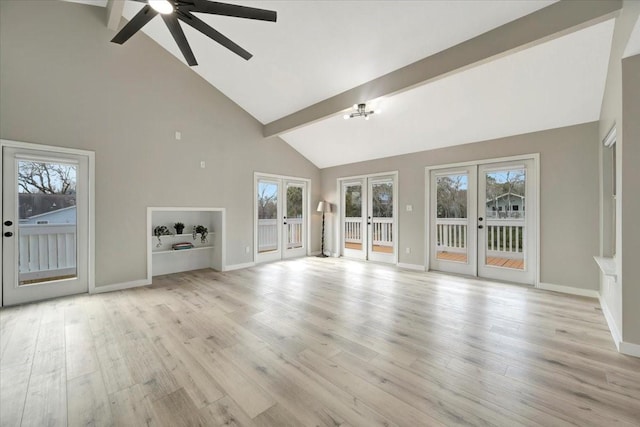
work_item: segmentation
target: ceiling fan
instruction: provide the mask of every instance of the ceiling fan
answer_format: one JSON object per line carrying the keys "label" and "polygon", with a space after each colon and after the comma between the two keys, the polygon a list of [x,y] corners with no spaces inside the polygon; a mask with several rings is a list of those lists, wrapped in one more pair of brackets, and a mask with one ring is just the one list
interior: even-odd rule
{"label": "ceiling fan", "polygon": [[230,50],[246,60],[251,58],[252,54],[241,47],[194,15],[193,13],[203,13],[274,22],[277,18],[277,12],[268,10],[205,0],[133,0],[146,4],[118,33],[111,41],[121,45],[157,15],[160,14],[190,67],[198,64],[178,20],[184,22]]}

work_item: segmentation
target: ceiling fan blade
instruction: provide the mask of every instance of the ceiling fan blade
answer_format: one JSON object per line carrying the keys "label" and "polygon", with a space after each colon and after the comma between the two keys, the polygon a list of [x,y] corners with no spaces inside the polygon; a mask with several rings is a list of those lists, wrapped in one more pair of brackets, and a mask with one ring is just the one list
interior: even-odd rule
{"label": "ceiling fan blade", "polygon": [[194,6],[190,8],[190,11],[242,18],[276,22],[277,18],[277,12],[269,10],[236,5],[205,0],[193,0]]}
{"label": "ceiling fan blade", "polygon": [[198,64],[187,40],[183,31],[175,14],[163,14],[162,17],[177,44],[181,51],[185,59],[190,66],[194,66]]}
{"label": "ceiling fan blade", "polygon": [[127,41],[130,37],[138,31],[145,25],[154,17],[159,13],[148,5],[146,5],[121,29],[111,41],[115,43],[122,44]]}
{"label": "ceiling fan blade", "polygon": [[178,18],[195,29],[201,32],[246,60],[249,60],[253,55],[238,45],[216,30],[212,28],[207,24],[195,16],[188,12],[183,11],[179,11]]}

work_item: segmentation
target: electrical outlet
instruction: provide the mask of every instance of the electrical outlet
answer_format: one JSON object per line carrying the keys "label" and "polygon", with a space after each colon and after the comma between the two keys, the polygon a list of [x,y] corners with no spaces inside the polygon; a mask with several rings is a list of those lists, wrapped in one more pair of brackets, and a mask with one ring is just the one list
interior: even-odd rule
{"label": "electrical outlet", "polygon": [[409,247],[407,247],[405,251],[407,253],[405,254],[410,254],[411,252],[411,248]]}
{"label": "electrical outlet", "polygon": [[413,208],[412,205],[408,204],[406,206],[406,211],[408,212],[412,212]]}
{"label": "electrical outlet", "polygon": [[248,253],[246,254],[250,253],[250,246],[246,246],[245,249],[245,253]]}
{"label": "electrical outlet", "polygon": [[181,140],[181,133],[180,131],[176,131],[175,134],[175,139],[177,140]]}
{"label": "electrical outlet", "polygon": [[205,161],[201,161],[200,164],[200,166],[203,170],[206,166],[206,165]]}

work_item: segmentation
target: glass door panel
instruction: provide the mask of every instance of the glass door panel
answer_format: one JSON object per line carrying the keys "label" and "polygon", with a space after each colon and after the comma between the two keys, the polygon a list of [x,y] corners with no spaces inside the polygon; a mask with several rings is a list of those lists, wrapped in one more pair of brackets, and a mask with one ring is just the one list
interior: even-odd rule
{"label": "glass door panel", "polygon": [[280,230],[278,218],[279,212],[279,190],[280,184],[276,181],[258,180],[257,187],[257,250],[258,254],[274,253],[279,251],[280,245]]}
{"label": "glass door panel", "polygon": [[347,183],[343,184],[343,211],[342,215],[343,221],[343,248],[342,253],[346,256],[360,258],[365,258],[366,237],[366,222],[364,216],[363,190],[364,190],[362,181]]}
{"label": "glass door panel", "polygon": [[393,262],[394,258],[394,203],[393,190],[394,184],[392,179],[387,178],[385,179],[369,179],[369,210],[368,214],[369,238],[369,259],[380,261]]}
{"label": "glass door panel", "polygon": [[468,220],[467,209],[468,199],[467,195],[468,189],[468,174],[455,174],[436,177],[436,259],[441,260],[468,263]]}
{"label": "glass door panel", "polygon": [[26,160],[18,160],[18,217],[19,286],[77,277],[77,262],[76,185],[77,165]]}
{"label": "glass door panel", "polygon": [[285,186],[286,190],[286,194],[284,200],[285,205],[284,210],[285,215],[283,219],[285,257],[302,256],[306,255],[306,220],[305,215],[306,195],[305,189],[306,187],[304,183],[290,182],[286,182]]}
{"label": "glass door panel", "polygon": [[431,268],[444,271],[465,274],[475,274],[475,223],[474,219],[475,189],[475,166],[463,169],[436,171],[431,171],[431,239],[430,260]]}
{"label": "glass door panel", "polygon": [[532,161],[527,162],[482,165],[479,170],[479,210],[484,213],[484,227],[479,230],[479,276],[533,284],[534,276],[533,268],[528,265],[532,260],[531,256],[536,243],[529,241],[529,230],[533,228],[533,215],[527,215],[527,208],[532,207],[531,198],[533,193],[531,179]]}

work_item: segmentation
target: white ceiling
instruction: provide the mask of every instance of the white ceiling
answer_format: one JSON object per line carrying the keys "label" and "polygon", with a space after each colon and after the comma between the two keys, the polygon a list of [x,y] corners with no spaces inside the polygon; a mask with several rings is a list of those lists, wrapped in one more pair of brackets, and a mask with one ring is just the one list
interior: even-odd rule
{"label": "white ceiling", "polygon": [[640,54],[640,16],[636,21],[635,25],[632,32],[629,40],[623,54],[623,58],[625,58],[636,55]]}
{"label": "white ceiling", "polygon": [[[194,70],[262,123],[267,123],[385,74],[546,6],[554,2],[521,0],[467,1],[274,1],[261,0],[257,1],[228,1],[247,6],[276,10],[279,14],[277,23],[272,23],[202,14],[198,16],[253,54],[253,58],[247,62],[188,26],[183,27],[199,65]],[[184,62],[178,47],[161,19],[153,19],[142,30]],[[140,3],[128,1],[122,14],[129,20],[144,6]]]}
{"label": "white ceiling", "polygon": [[[200,65],[191,68],[264,124],[290,114],[549,5],[555,0],[399,1],[290,1],[252,0],[227,2],[278,11],[278,23],[272,23],[203,14],[199,17],[255,55],[250,61],[245,61],[187,25],[182,26]],[[612,20],[378,101],[384,112],[368,121],[360,119],[345,121],[340,114],[281,135],[284,140],[320,168],[581,123],[598,120],[603,95],[613,28]],[[154,19],[142,30],[180,60],[184,59],[162,20]],[[126,1],[123,16],[129,20],[143,7],[141,3]],[[71,0],[96,4],[104,0]]]}
{"label": "white ceiling", "polygon": [[356,119],[344,120],[340,114],[282,135],[283,139],[320,168],[502,137],[598,120],[603,96],[614,23],[614,19],[603,23],[399,94],[370,104],[383,110],[382,114],[372,116],[370,120]]}

